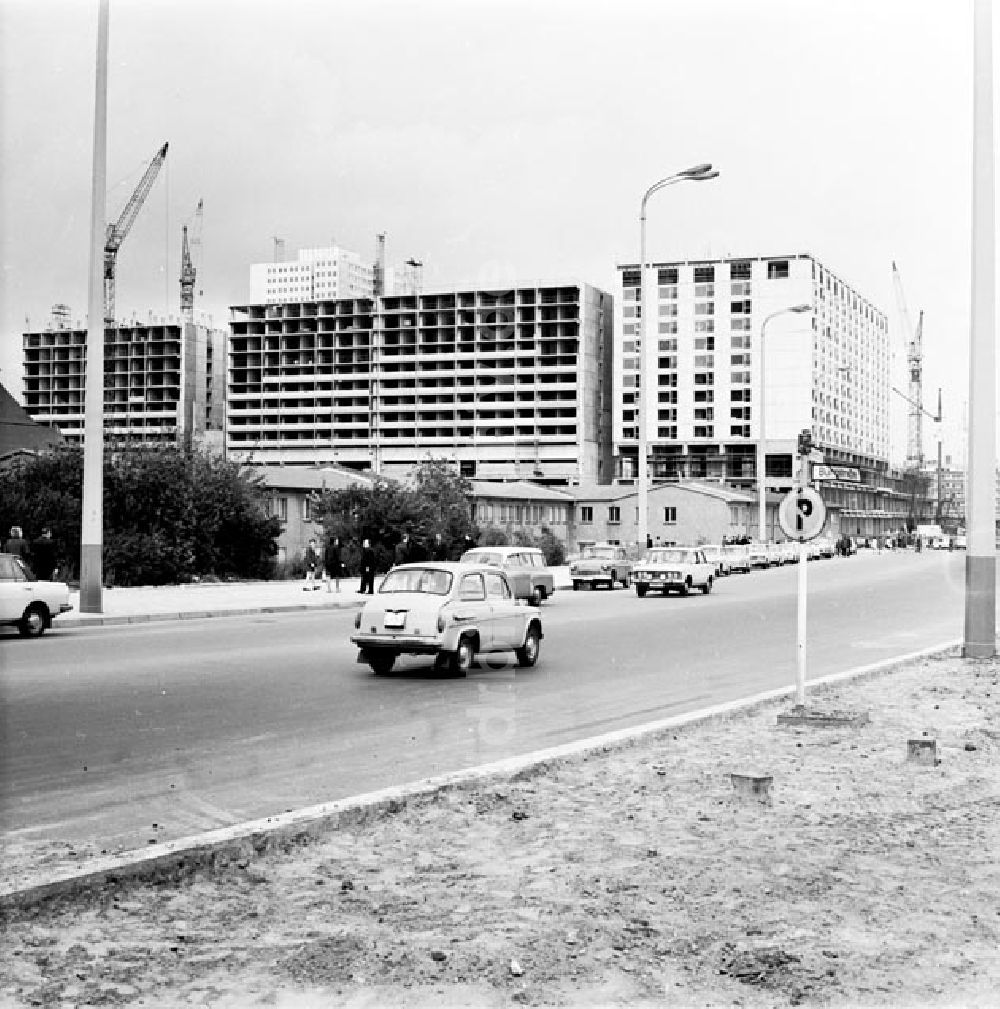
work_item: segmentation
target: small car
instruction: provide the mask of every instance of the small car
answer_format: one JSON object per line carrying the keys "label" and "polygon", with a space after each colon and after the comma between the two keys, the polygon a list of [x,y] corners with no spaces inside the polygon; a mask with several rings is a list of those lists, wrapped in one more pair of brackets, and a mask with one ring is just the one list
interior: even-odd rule
{"label": "small car", "polygon": [[515,599],[507,574],[496,566],[455,562],[417,562],[394,566],[357,614],[351,641],[359,647],[358,661],[366,662],[376,675],[388,674],[400,654],[433,655],[436,669],[465,676],[478,653],[513,652],[520,667],[533,667],[538,660],[543,633],[539,610]]}
{"label": "small car", "polygon": [[704,550],[698,547],[677,546],[652,548],[644,559],[634,567],[632,574],[637,596],[642,597],[650,591],[660,591],[665,595],[671,592],[686,595],[698,587],[706,595],[712,591],[715,575],[715,566],[706,556]]}
{"label": "small car", "polygon": [[37,579],[25,563],[16,554],[0,553],[0,624],[16,626],[20,634],[25,637],[38,637],[51,627],[53,619],[73,608],[69,601],[69,589],[65,583]]}
{"label": "small car", "polygon": [[756,543],[756,542],[749,545],[749,558],[751,569],[764,569],[773,565],[772,554],[768,544]]}
{"label": "small car", "polygon": [[519,546],[493,546],[489,547],[477,547],[465,552],[460,559],[463,563],[489,564],[504,569],[516,598],[528,599],[536,607],[553,595],[555,588],[553,572],[547,566],[544,553],[538,548]]}
{"label": "small car", "polygon": [[731,574],[731,558],[723,545],[717,544],[706,544],[701,547],[708,560],[715,565],[716,573],[716,577],[723,577]]}
{"label": "small car", "polygon": [[569,572],[574,590],[578,590],[585,584],[593,588],[599,585],[605,585],[612,590],[616,582],[626,589],[630,585],[633,565],[624,548],[618,545],[597,543],[584,548],[579,559],[570,564]]}
{"label": "small car", "polygon": [[728,544],[723,548],[728,559],[730,573],[749,573],[751,569],[750,552],[749,546],[745,544]]}

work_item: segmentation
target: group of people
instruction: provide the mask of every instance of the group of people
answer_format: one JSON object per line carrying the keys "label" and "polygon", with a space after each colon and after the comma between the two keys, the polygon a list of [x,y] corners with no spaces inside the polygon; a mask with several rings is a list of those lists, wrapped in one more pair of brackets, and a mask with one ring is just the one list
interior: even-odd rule
{"label": "group of people", "polygon": [[[339,536],[331,536],[326,541],[321,554],[314,538],[310,539],[305,551],[305,578],[304,591],[320,590],[322,582],[328,592],[341,592],[340,582],[345,573]],[[361,594],[374,594],[374,580],[376,571],[375,554],[369,539],[364,539],[361,552]]]}
{"label": "group of people", "polygon": [[23,534],[22,527],[15,525],[10,528],[9,538],[3,543],[3,552],[19,557],[40,580],[57,580],[59,572],[59,562],[58,549],[50,528],[44,527],[37,538],[29,543]]}

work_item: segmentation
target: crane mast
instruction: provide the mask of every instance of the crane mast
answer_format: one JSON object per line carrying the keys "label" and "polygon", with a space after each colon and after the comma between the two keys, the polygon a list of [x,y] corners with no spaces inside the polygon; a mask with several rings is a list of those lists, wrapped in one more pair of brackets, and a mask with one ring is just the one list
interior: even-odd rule
{"label": "crane mast", "polygon": [[164,162],[168,148],[168,143],[164,143],[151,161],[139,183],[117,221],[107,226],[106,237],[104,248],[104,320],[106,325],[113,325],[115,317],[115,276],[117,255],[121,245],[128,234]]}
{"label": "crane mast", "polygon": [[919,470],[923,463],[922,436],[922,416],[924,412],[922,404],[922,345],[923,311],[921,311],[916,329],[912,326],[907,307],[900,276],[895,262],[893,262],[893,277],[899,311],[904,328],[907,344],[908,398],[909,407],[908,414],[906,468],[912,470]]}
{"label": "crane mast", "polygon": [[182,227],[182,249],[180,283],[180,308],[181,316],[185,321],[194,323],[194,295],[197,272],[191,250],[192,245],[197,249],[200,245],[200,232],[203,213],[203,200],[199,200],[195,214],[195,221],[191,237],[189,242],[189,233],[187,224]]}

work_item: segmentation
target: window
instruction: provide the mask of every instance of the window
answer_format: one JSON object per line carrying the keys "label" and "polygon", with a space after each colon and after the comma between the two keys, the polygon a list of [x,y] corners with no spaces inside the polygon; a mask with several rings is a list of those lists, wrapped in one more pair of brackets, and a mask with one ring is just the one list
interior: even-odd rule
{"label": "window", "polygon": [[581,506],[580,519],[581,523],[593,523],[593,506]]}
{"label": "window", "polygon": [[750,425],[731,425],[730,430],[731,437],[739,437],[750,438]]}
{"label": "window", "polygon": [[461,600],[485,600],[485,591],[482,574],[477,573],[463,575],[460,587],[459,595]]}
{"label": "window", "polygon": [[623,287],[640,287],[641,283],[641,270],[624,270],[622,282]]}
{"label": "window", "polygon": [[665,524],[676,524],[677,520],[676,506],[665,506],[663,520]]}
{"label": "window", "polygon": [[710,354],[696,354],[694,357],[694,366],[700,368],[710,368],[714,367],[714,355]]}
{"label": "window", "polygon": [[619,506],[609,506],[608,511],[608,521],[612,524],[620,524],[621,520],[621,512]]}
{"label": "window", "polygon": [[714,438],[714,427],[710,425],[699,426],[697,424],[694,428],[694,438]]}
{"label": "window", "polygon": [[751,279],[751,261],[735,261],[730,264],[730,276],[732,280],[747,280]]}
{"label": "window", "polygon": [[678,331],[678,325],[676,321],[668,321],[658,323],[658,332],[662,334],[676,334]]}
{"label": "window", "polygon": [[676,317],[678,313],[678,306],[672,303],[670,304],[660,304],[658,307],[658,314],[661,316]]}
{"label": "window", "polygon": [[737,315],[740,314],[750,314],[752,307],[750,300],[739,300],[737,301],[732,301],[730,308],[731,314]]}
{"label": "window", "polygon": [[694,340],[694,349],[697,351],[702,351],[706,350],[711,351],[715,349],[715,344],[714,337],[701,337]]}
{"label": "window", "polygon": [[677,348],[677,339],[666,339],[664,340],[659,340],[658,346],[659,352],[676,352]]}
{"label": "window", "polygon": [[696,284],[694,288],[694,296],[697,298],[710,298],[714,297],[714,284]]}
{"label": "window", "polygon": [[695,303],[695,315],[714,315],[714,302]]}
{"label": "window", "polygon": [[276,497],[272,503],[272,514],[278,517],[280,521],[287,522],[288,514],[288,497]]}
{"label": "window", "polygon": [[706,332],[714,332],[714,319],[695,320],[695,332],[703,333]]}
{"label": "window", "polygon": [[695,391],[694,396],[694,402],[714,402],[714,389],[704,389]]}
{"label": "window", "polygon": [[751,371],[733,370],[730,376],[732,384],[745,384],[749,385],[751,382]]}
{"label": "window", "polygon": [[695,283],[713,283],[715,278],[715,270],[714,266],[694,266],[694,279]]}
{"label": "window", "polygon": [[694,384],[697,386],[709,386],[714,385],[714,374],[710,372],[706,373],[695,373],[694,378]]}
{"label": "window", "polygon": [[694,417],[695,421],[701,421],[705,422],[710,421],[714,421],[714,407],[703,407],[694,409]]}
{"label": "window", "polygon": [[658,284],[665,284],[676,285],[678,282],[678,269],[675,267],[658,268]]}
{"label": "window", "polygon": [[485,575],[487,597],[491,598],[510,599],[510,591],[506,581],[499,573],[490,572]]}
{"label": "window", "polygon": [[768,263],[768,279],[787,279],[789,275],[789,264],[787,260],[776,260]]}

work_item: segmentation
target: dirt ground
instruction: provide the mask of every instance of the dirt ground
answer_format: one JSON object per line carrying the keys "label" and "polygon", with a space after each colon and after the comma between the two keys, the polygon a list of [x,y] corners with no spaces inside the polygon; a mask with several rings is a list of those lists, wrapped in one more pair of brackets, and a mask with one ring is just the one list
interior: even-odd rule
{"label": "dirt ground", "polygon": [[[871,723],[861,727],[779,727],[783,703],[639,742],[624,749],[560,763],[496,786],[454,790],[291,850],[170,883],[117,886],[8,915],[0,923],[0,1004],[7,1006],[305,1007],[544,1006],[1000,1006],[1000,664],[948,655],[925,659],[870,679],[808,694],[813,709],[870,713]],[[768,799],[740,793],[733,785],[732,771],[774,776]],[[937,764],[907,761],[907,740],[936,740]]]}

